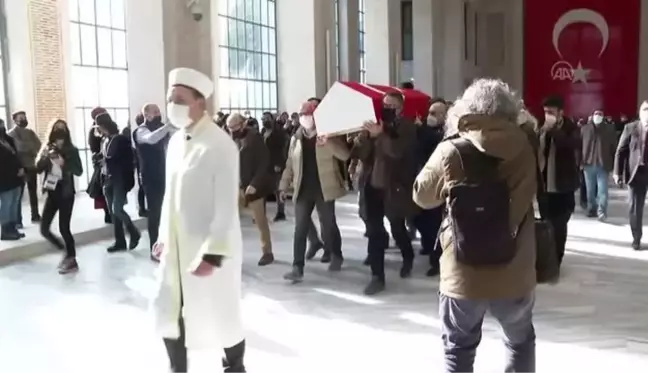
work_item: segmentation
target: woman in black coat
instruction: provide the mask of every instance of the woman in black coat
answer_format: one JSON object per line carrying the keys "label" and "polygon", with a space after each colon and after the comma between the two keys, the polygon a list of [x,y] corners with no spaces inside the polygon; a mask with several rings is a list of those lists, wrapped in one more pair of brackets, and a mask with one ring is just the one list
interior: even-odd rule
{"label": "woman in black coat", "polygon": [[14,141],[11,137],[7,135],[4,121],[0,119],[0,163],[2,166],[0,168],[0,224],[1,228],[0,239],[4,241],[11,241],[20,239],[25,236],[17,230],[18,214],[18,209],[20,202],[20,198],[21,188],[24,182],[24,169],[17,153]]}

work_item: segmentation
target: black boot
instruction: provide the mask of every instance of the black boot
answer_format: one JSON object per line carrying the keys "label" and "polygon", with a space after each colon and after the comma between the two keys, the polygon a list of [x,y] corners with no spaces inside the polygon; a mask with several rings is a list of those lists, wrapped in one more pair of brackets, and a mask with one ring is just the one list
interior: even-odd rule
{"label": "black boot", "polygon": [[224,349],[226,358],[223,362],[224,368],[224,372],[230,372],[237,373],[246,372],[244,364],[245,346],[245,340],[244,340],[232,347],[226,348]]}
{"label": "black boot", "polygon": [[20,227],[18,223],[14,223],[12,226],[13,231],[21,238],[25,238],[27,236],[18,229],[23,229],[24,228]]}
{"label": "black boot", "polygon": [[5,241],[15,241],[21,239],[21,238],[17,231],[14,230],[13,227],[8,224],[3,224],[1,227],[0,240]]}
{"label": "black boot", "polygon": [[177,373],[185,373],[188,371],[187,354],[187,350],[184,344],[184,339],[166,339],[165,337],[164,342],[170,363],[170,367],[172,372]]}

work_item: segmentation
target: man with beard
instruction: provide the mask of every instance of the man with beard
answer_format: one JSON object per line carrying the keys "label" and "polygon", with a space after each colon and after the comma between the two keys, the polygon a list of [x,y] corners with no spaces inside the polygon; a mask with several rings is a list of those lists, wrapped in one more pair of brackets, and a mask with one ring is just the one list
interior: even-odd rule
{"label": "man with beard", "polygon": [[[8,135],[13,138],[17,151],[19,157],[25,171],[24,179],[28,190],[31,213],[31,221],[34,223],[40,221],[37,188],[37,175],[35,167],[35,159],[39,152],[41,146],[41,142],[36,134],[32,129],[28,128],[28,122],[25,111],[16,111],[12,117],[16,125],[12,129],[8,131]],[[17,227],[21,229],[23,224],[22,215],[22,202],[18,208],[18,216]],[[24,194],[25,185],[23,184],[20,195],[21,202]]]}
{"label": "man with beard", "polygon": [[[142,184],[145,194],[148,207],[148,227],[151,249],[153,244],[157,241],[160,222],[162,205],[165,191],[165,183],[166,179],[165,170],[166,152],[172,129],[172,125],[163,125],[159,108],[156,104],[146,104],[141,111],[144,118],[144,124],[140,126],[134,131],[133,140],[135,144]],[[151,255],[152,260],[156,258]]]}

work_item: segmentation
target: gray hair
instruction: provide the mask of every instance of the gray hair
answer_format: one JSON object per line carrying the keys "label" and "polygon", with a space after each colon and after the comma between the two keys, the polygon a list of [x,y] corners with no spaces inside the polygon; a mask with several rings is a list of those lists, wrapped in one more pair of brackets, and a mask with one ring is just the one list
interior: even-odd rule
{"label": "gray hair", "polygon": [[244,124],[246,120],[246,119],[242,114],[238,113],[233,113],[227,118],[227,122],[228,128],[231,124],[235,123],[239,123]]}
{"label": "gray hair", "polygon": [[448,125],[450,132],[456,132],[459,120],[462,116],[470,114],[476,114],[496,116],[510,121],[516,124],[520,111],[523,107],[521,100],[511,88],[504,81],[497,79],[481,78],[474,81],[455,102],[448,112]]}

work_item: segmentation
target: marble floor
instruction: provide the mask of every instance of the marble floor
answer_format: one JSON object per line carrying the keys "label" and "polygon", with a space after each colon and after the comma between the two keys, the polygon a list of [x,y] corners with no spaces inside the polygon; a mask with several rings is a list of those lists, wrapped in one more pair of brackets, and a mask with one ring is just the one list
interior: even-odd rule
{"label": "marble floor", "polygon": [[[345,267],[341,273],[331,274],[317,261],[308,263],[305,282],[298,285],[287,285],[280,276],[290,268],[292,252],[292,221],[272,225],[274,247],[278,262],[265,268],[255,266],[260,253],[257,233],[248,217],[243,218],[245,242],[244,285],[245,290],[244,309],[248,341],[247,364],[250,372],[401,371],[442,371],[442,353],[436,296],[438,281],[424,277],[425,260],[419,259],[413,279],[398,279],[399,258],[396,251],[388,251],[388,292],[373,298],[362,296],[361,291],[369,272],[361,263],[365,253],[362,224],[356,217],[354,199],[350,195],[338,204],[338,217],[344,239]],[[59,258],[55,254],[0,268],[0,371],[16,373],[42,371],[50,373],[113,372],[167,372],[164,351],[151,326],[147,306],[153,287],[154,265],[149,261],[145,242],[138,251],[108,256],[103,249],[110,242],[102,242],[84,247],[79,253],[80,273],[61,277],[54,270]],[[535,317],[538,340],[538,372],[646,370],[648,361],[648,252],[632,252],[629,248],[629,229],[624,224],[623,191],[613,191],[610,222],[601,223],[576,214],[570,224],[569,251],[560,285],[538,287]],[[502,371],[504,353],[497,325],[489,320],[485,325],[484,339],[479,349],[476,366],[478,372]],[[214,356],[193,356],[195,372],[207,371],[208,360]]]}

